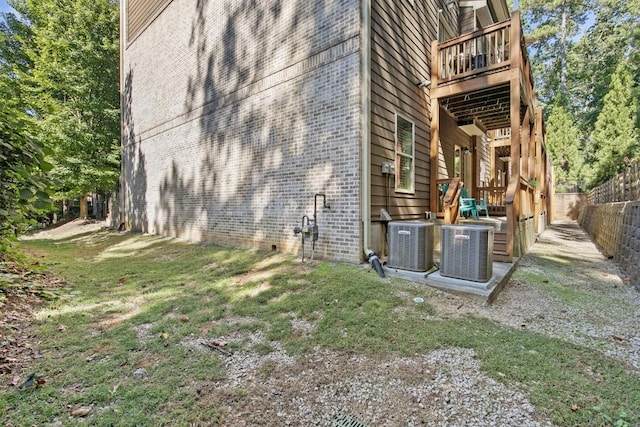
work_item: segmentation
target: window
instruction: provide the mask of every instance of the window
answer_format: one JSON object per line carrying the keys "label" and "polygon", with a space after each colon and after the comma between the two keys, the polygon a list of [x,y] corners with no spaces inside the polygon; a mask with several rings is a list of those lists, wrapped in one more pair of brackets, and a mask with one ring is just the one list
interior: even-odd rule
{"label": "window", "polygon": [[438,12],[438,32],[437,37],[439,42],[442,42],[453,39],[455,37],[455,33],[443,12],[440,9]]}
{"label": "window", "polygon": [[414,193],[414,158],[415,134],[414,123],[397,114],[396,115],[396,139],[395,143],[396,159],[396,169],[395,186],[397,192]]}

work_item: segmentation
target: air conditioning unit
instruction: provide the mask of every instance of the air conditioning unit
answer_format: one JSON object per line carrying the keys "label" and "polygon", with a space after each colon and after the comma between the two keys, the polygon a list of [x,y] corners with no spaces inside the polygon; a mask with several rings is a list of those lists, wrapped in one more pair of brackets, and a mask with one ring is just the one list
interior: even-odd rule
{"label": "air conditioning unit", "polygon": [[387,267],[398,269],[416,271],[428,271],[433,265],[433,223],[421,222],[416,221],[410,222],[393,221],[388,223],[388,236],[389,254],[387,262]]}
{"label": "air conditioning unit", "polygon": [[466,225],[442,225],[441,230],[441,255],[440,272],[442,276],[485,283],[491,279],[493,264],[493,248],[494,232],[493,227]]}

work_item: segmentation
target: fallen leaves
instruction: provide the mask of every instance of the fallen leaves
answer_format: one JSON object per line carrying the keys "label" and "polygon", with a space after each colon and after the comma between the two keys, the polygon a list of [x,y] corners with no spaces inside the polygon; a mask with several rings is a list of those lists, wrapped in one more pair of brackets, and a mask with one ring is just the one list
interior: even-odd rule
{"label": "fallen leaves", "polygon": [[[9,258],[5,253],[0,252],[0,337],[0,374],[18,374],[26,371],[33,360],[43,357],[36,351],[39,344],[31,326],[31,322],[35,307],[41,306],[45,300],[55,299],[62,296],[61,292],[68,293],[69,283],[64,280],[49,273],[42,272],[42,267],[36,265],[28,266]],[[11,380],[4,380],[0,386],[0,390],[10,387],[16,387],[21,383],[20,379],[14,375]]]}
{"label": "fallen leaves", "polygon": [[25,298],[30,295],[33,295],[43,299],[52,300],[60,297],[60,289],[69,285],[65,280],[43,272],[41,267],[37,263],[27,266],[21,263],[8,258],[5,253],[0,253],[0,294],[2,302],[9,300],[13,297]]}

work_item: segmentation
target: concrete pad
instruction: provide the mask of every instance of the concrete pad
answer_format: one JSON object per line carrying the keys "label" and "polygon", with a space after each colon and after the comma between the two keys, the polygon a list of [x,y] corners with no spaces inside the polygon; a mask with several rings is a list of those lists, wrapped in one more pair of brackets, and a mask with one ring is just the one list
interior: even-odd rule
{"label": "concrete pad", "polygon": [[385,273],[389,276],[411,281],[440,289],[445,291],[469,296],[485,305],[492,303],[500,292],[506,285],[517,264],[517,261],[511,263],[497,262],[493,262],[493,273],[491,279],[486,282],[477,282],[447,277],[441,275],[439,270],[432,272],[417,272],[384,267]]}

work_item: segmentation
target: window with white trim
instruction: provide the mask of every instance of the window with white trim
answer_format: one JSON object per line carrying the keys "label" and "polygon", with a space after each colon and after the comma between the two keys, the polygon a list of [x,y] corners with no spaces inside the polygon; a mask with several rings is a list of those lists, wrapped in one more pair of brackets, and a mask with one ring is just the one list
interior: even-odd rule
{"label": "window with white trim", "polygon": [[396,162],[395,167],[396,171],[395,182],[395,190],[398,192],[413,193],[414,189],[415,163],[414,159],[415,139],[415,127],[414,123],[400,115],[396,114],[395,150],[396,154]]}

